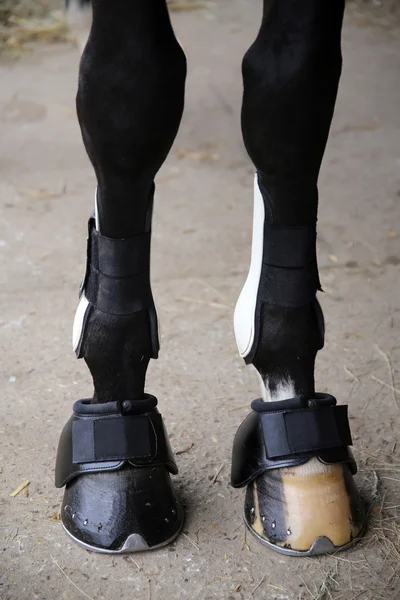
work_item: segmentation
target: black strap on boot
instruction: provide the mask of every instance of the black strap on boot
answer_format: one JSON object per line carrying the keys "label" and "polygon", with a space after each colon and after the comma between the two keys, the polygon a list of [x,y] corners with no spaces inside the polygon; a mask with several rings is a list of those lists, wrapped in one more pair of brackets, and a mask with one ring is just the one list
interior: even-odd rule
{"label": "black strap on boot", "polygon": [[[87,262],[85,276],[80,289],[80,296],[83,292],[91,305],[105,313],[120,316],[126,316],[141,311],[147,311],[149,316],[152,347],[152,358],[158,358],[159,346],[157,316],[150,284],[150,252],[151,230],[130,238],[114,239],[101,235],[96,228],[95,218],[92,213],[88,223]],[[76,351],[77,357],[81,358],[81,350],[83,335]]]}
{"label": "black strap on boot", "polygon": [[278,402],[264,402],[261,398],[251,402],[252,411],[243,422],[236,433],[233,446],[231,482],[234,487],[240,487],[246,485],[262,473],[268,470],[305,464],[311,457],[316,457],[323,463],[350,463],[351,472],[356,473],[356,464],[348,446],[352,445],[346,405],[337,406],[335,398],[328,394],[316,394],[312,398],[300,397]]}
{"label": "black strap on boot", "polygon": [[316,290],[320,288],[316,256],[316,224],[301,226],[289,226],[272,223],[265,221],[264,228],[263,264],[261,277],[262,287],[262,297],[264,302],[278,306],[287,307],[296,307],[305,305],[311,302],[315,296]]}
{"label": "black strap on boot", "polygon": [[171,474],[176,474],[178,470],[171,450],[161,414],[156,410],[157,400],[154,396],[146,394],[143,400],[91,404],[91,399],[80,400],[74,403],[72,416],[65,426],[60,438],[56,460],[55,481],[56,487],[62,487],[74,478],[85,473],[117,470],[127,463],[137,467],[165,465]]}
{"label": "black strap on boot", "polygon": [[316,251],[316,223],[298,226],[281,225],[266,219],[264,224],[262,265],[258,289],[255,316],[255,331],[253,344],[251,350],[244,359],[246,364],[251,364],[256,354],[260,333],[262,304],[268,304],[288,308],[294,308],[304,306],[313,302],[316,304],[316,315],[320,324],[321,334],[320,348],[323,347],[324,328],[322,314],[315,300],[317,290],[321,290],[318,269]]}

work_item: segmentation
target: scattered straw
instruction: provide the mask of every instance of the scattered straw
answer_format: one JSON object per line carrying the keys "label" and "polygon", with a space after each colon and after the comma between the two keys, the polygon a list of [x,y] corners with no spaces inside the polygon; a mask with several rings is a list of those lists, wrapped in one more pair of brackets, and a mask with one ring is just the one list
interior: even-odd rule
{"label": "scattered straw", "polygon": [[250,548],[247,542],[247,530],[245,526],[244,530],[243,541],[241,549],[242,552],[245,548],[250,552],[251,552]]}
{"label": "scattered straw", "polygon": [[37,189],[39,190],[31,189],[24,189],[20,191],[25,195],[35,198],[40,198],[51,199],[58,198],[62,196],[62,191],[52,191],[45,189]]}
{"label": "scattered straw", "polygon": [[357,593],[353,596],[352,596],[350,600],[356,600],[361,594],[365,592],[365,590],[361,590],[361,591]]}
{"label": "scattered straw", "polygon": [[267,586],[282,592],[287,593],[287,590],[278,586],[276,586],[272,584],[268,583]]}
{"label": "scattered straw", "polygon": [[151,580],[149,576],[145,573],[143,569],[137,562],[133,557],[130,557],[131,560],[135,565],[140,573],[145,577],[147,581],[148,591],[148,600],[151,600]]}
{"label": "scattered straw", "polygon": [[186,534],[183,531],[182,534],[198,551],[200,549],[199,545],[191,538]]}
{"label": "scattered straw", "polygon": [[203,529],[205,529],[201,526],[199,526],[197,530],[194,533],[195,537],[196,535],[197,544],[199,544],[199,532]]}
{"label": "scattered straw", "polygon": [[143,569],[142,568],[133,557],[130,557],[131,560],[135,565],[139,571],[139,572],[144,573]]}
{"label": "scattered straw", "polygon": [[231,581],[235,583],[246,583],[246,581],[242,579],[236,579],[232,577],[228,576],[222,576],[216,575],[216,577],[214,578],[221,580]]}
{"label": "scattered straw", "polygon": [[[386,387],[390,389],[396,394],[400,394],[400,390],[388,384],[379,378],[374,375],[372,375],[371,374],[370,379],[377,382]],[[396,398],[396,402],[397,404],[397,400]]]}
{"label": "scattered straw", "polygon": [[344,366],[344,370],[354,381],[359,382],[359,377],[358,377],[352,373],[352,372],[345,364]]}
{"label": "scattered straw", "polygon": [[59,510],[58,512],[54,512],[47,516],[47,519],[54,521],[60,521],[61,519],[61,514]]}
{"label": "scattered straw", "polygon": [[251,598],[257,590],[262,584],[264,581],[266,577],[266,574],[263,575],[263,576],[256,586],[254,587],[249,596],[249,598]]}
{"label": "scattered straw", "polygon": [[[73,41],[73,36],[70,32],[64,11],[60,10],[52,10],[47,0],[0,0],[0,50],[17,55],[23,52],[27,43],[37,41],[48,43]],[[191,11],[206,7],[207,3],[203,1],[189,0],[168,0],[169,10],[174,11]]]}
{"label": "scattered straw", "polygon": [[71,579],[65,572],[56,560],[51,554],[50,556],[51,558],[55,564],[61,572],[72,585],[84,596],[90,600],[95,600],[85,592],[74,583]]}
{"label": "scattered straw", "polygon": [[216,473],[212,481],[213,484],[217,482],[217,479],[220,474],[222,471],[225,465],[223,462],[220,467]]}
{"label": "scattered straw", "polygon": [[11,497],[15,497],[16,496],[23,490],[29,486],[30,482],[29,480],[24,480],[10,495]]}
{"label": "scattered straw", "polygon": [[51,11],[48,4],[45,0],[0,0],[0,52],[2,51],[18,55],[25,50],[25,44],[34,41],[50,42],[69,41],[71,39],[65,17],[63,11]]}
{"label": "scattered straw", "polygon": [[398,408],[400,407],[399,406],[396,394],[396,390],[394,386],[394,380],[392,367],[390,359],[386,352],[376,344],[375,345],[379,353],[384,359],[387,365],[390,379],[390,383],[392,392],[393,399],[397,407]]}
{"label": "scattered straw", "polygon": [[309,600],[324,600],[327,595],[331,596],[330,592],[333,591],[337,584],[335,577],[338,571],[337,564],[327,570],[326,574],[321,582],[316,588],[314,593],[312,593]]}
{"label": "scattered straw", "polygon": [[336,560],[341,561],[348,563],[352,565],[366,562],[363,560],[351,560],[338,556],[335,554],[329,554],[328,557]]}
{"label": "scattered straw", "polygon": [[180,455],[189,452],[194,446],[194,442],[191,442],[190,445],[185,448],[181,450],[176,451],[175,453],[176,455]]}
{"label": "scattered straw", "polygon": [[375,499],[378,497],[379,491],[379,478],[377,473],[374,469],[373,473],[374,479],[373,487],[371,491],[372,498]]}

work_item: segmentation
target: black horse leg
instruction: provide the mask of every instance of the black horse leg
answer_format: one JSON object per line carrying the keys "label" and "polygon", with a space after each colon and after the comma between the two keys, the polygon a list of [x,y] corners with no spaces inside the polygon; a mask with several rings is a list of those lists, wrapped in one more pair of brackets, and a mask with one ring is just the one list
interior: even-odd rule
{"label": "black horse leg", "polygon": [[183,111],[186,64],[185,56],[173,33],[165,0],[93,0],[93,24],[80,64],[77,110],[84,143],[97,177],[96,213],[89,222],[88,265],[74,324],[74,345],[78,356],[84,358],[93,377],[94,391],[92,400],[76,406],[74,421],[66,426],[60,443],[56,474],[58,486],[67,483],[62,512],[63,525],[77,541],[92,549],[109,552],[143,550],[164,544],[176,536],[181,526],[182,514],[175,498],[169,474],[177,471],[153,396],[144,393],[146,370],[150,359],[158,354],[157,318],[150,285],[149,271],[151,223],[155,176],[166,158],[177,132]]}
{"label": "black horse leg", "polygon": [[[333,114],[342,64],[340,41],[344,4],[344,0],[264,0],[263,20],[257,39],[245,55],[243,62],[244,92],[242,114],[242,128],[245,145],[256,168],[253,246],[250,273],[235,310],[235,331],[240,353],[246,362],[254,365],[262,381],[264,401],[281,401],[297,397],[298,407],[309,408],[309,400],[315,398],[314,381],[314,363],[317,352],[324,344],[324,324],[316,293],[320,288],[316,255],[316,231],[318,200],[317,180]],[[246,496],[246,520],[251,529],[263,540],[281,548],[309,552],[316,539],[325,535],[336,548],[344,546],[360,533],[362,517],[354,486],[347,464],[326,465],[316,458],[311,441],[308,447],[297,440],[293,445],[307,452],[297,456],[297,462],[264,462],[264,474],[255,468]],[[330,452],[331,462],[352,461],[344,449],[334,455]],[[325,552],[330,545],[317,544],[312,552]],[[239,472],[233,476],[234,484],[243,484]],[[336,425],[333,421],[326,426],[333,431]],[[287,403],[278,407],[282,412]],[[300,420],[295,429],[302,428]]]}
{"label": "black horse leg", "polygon": [[[78,116],[86,149],[94,167],[98,181],[97,200],[97,227],[102,236],[115,239],[138,239],[150,231],[155,175],[165,160],[179,127],[183,107],[186,64],[184,55],[174,36],[164,0],[138,1],[119,0],[111,3],[106,0],[93,0],[93,24],[88,43],[81,61],[77,102]],[[78,323],[74,334],[80,353],[85,359],[93,376],[96,402],[140,397],[143,393],[145,373],[150,358],[157,354],[157,335],[147,310],[137,310],[133,301],[131,310],[119,310],[110,299],[108,313],[95,308],[90,309],[82,334]],[[144,242],[146,255],[139,261],[142,265],[148,258],[149,248]],[[138,278],[137,286],[143,285]]]}

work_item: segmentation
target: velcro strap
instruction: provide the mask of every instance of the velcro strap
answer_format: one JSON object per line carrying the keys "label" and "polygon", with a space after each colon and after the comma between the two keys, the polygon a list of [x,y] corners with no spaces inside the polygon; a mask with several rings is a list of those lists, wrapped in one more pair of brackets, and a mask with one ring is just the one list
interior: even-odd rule
{"label": "velcro strap", "polygon": [[307,305],[315,299],[316,290],[320,287],[316,263],[303,268],[284,268],[267,265],[263,265],[259,293],[264,302],[272,305],[292,308]]}
{"label": "velcro strap", "polygon": [[170,473],[178,473],[161,414],[156,410],[157,400],[153,395],[145,394],[142,400],[134,400],[114,401],[101,404],[92,404],[91,399],[80,400],[75,403],[73,414],[63,429],[58,447],[55,474],[56,486],[61,487],[76,477],[84,474],[120,470],[127,462],[136,467],[164,465]]}
{"label": "velcro strap", "polygon": [[268,412],[260,414],[266,452],[266,456],[271,459],[307,452],[317,452],[323,450],[344,447],[352,444],[346,405],[329,406],[314,408],[304,408],[292,411]]}
{"label": "velcro strap", "polygon": [[263,262],[268,265],[276,267],[293,268],[303,268],[316,260],[316,226],[293,226],[279,225],[266,222],[264,226],[264,251]]}
{"label": "velcro strap", "polygon": [[135,276],[123,278],[111,278],[98,271],[92,266],[90,266],[85,288],[85,293],[86,297],[93,306],[106,313],[117,315],[129,315],[152,307],[153,303],[148,270]]}
{"label": "velcro strap", "polygon": [[258,297],[268,304],[285,307],[299,307],[310,303],[315,297],[315,293],[320,286],[316,256],[316,228],[315,224],[307,226],[291,226],[281,225],[265,222],[264,231],[263,262],[258,293]]}
{"label": "velcro strap", "polygon": [[151,236],[150,232],[146,232],[132,238],[126,239],[114,239],[103,236],[94,228],[91,232],[92,251],[91,252],[92,260],[98,263],[91,262],[94,267],[103,274],[110,277],[129,277],[140,273],[149,269],[150,245]]}
{"label": "velcro strap", "polygon": [[268,402],[258,399],[252,402],[252,410],[240,426],[234,438],[232,457],[232,483],[236,488],[247,484],[265,471],[304,464],[312,457],[317,457],[321,462],[329,464],[348,463],[353,474],[357,471],[356,464],[349,448],[352,443],[348,420],[346,405],[336,406],[336,399],[330,394],[314,393],[312,397],[302,396],[281,401]]}
{"label": "velcro strap", "polygon": [[94,419],[90,418],[82,418],[72,422],[72,435],[73,463],[88,463],[113,460],[144,459],[151,461],[157,451],[156,435],[151,420],[145,415],[121,416],[117,415]]}
{"label": "velcro strap", "polygon": [[147,309],[153,309],[154,305],[150,283],[150,247],[151,233],[147,232],[128,239],[113,239],[102,235],[96,230],[94,217],[89,222],[89,230],[87,254],[87,268],[83,286],[86,297],[93,306],[106,313],[123,316],[132,314]]}

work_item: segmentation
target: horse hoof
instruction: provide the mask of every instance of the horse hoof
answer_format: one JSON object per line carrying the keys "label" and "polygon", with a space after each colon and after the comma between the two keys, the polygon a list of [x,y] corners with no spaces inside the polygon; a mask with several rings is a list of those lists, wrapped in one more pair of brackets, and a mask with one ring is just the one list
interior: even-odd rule
{"label": "horse hoof", "polygon": [[76,542],[88,550],[115,554],[136,552],[159,548],[171,542],[178,536],[183,524],[183,511],[178,501],[168,472],[165,467],[145,467],[137,468],[129,466],[117,471],[83,475],[75,479],[66,486],[61,512],[61,520],[66,533]]}
{"label": "horse hoof", "polygon": [[236,433],[233,446],[231,482],[234,487],[247,487],[244,514],[245,523],[251,532],[264,544],[281,553],[298,556],[308,556],[333,552],[347,547],[362,536],[365,526],[365,513],[353,479],[357,467],[349,447],[352,443],[346,405],[337,405],[335,398],[328,394],[315,393],[312,398],[301,396],[283,401],[263,402],[261,398],[252,402],[252,411],[243,422]]}
{"label": "horse hoof", "polygon": [[161,415],[156,408],[157,402],[155,397],[147,394],[142,400],[92,404],[89,399],[75,402],[73,415],[62,430],[57,455],[55,477],[57,487],[66,486],[61,512],[61,519],[65,530],[72,539],[87,549],[107,553],[135,552],[158,548],[169,543],[177,537],[183,524],[183,511],[177,499],[169,474],[176,474],[177,470]]}
{"label": "horse hoof", "polygon": [[267,471],[248,484],[246,493],[244,513],[245,524],[253,535],[263,544],[280,553],[296,556],[308,556],[331,553],[348,547],[361,538],[365,528],[365,513],[348,464],[324,465],[315,458],[303,465]]}

